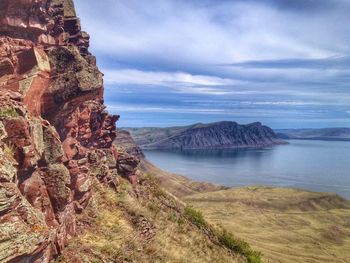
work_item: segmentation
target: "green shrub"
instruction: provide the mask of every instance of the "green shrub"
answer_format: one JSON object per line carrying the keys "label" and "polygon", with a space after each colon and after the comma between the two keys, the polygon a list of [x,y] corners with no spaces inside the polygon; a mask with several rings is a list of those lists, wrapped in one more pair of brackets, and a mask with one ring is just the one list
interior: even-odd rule
{"label": "green shrub", "polygon": [[228,249],[238,254],[240,254],[246,257],[249,263],[262,263],[261,257],[261,253],[253,250],[248,243],[242,240],[236,238],[229,232],[224,229],[220,228],[218,229],[213,227],[207,223],[203,216],[201,212],[196,210],[190,206],[185,207],[184,215],[186,219],[187,219],[198,227],[205,228],[216,237],[219,243]]}
{"label": "green shrub", "polygon": [[185,208],[184,215],[187,219],[198,227],[207,227],[208,225],[203,216],[201,212],[196,210],[192,207],[190,206],[188,206]]}
{"label": "green shrub", "polygon": [[261,252],[253,251],[252,251],[250,255],[247,256],[247,259],[249,263],[262,263],[261,254],[262,256]]}
{"label": "green shrub", "polygon": [[244,255],[247,259],[249,263],[260,263],[262,262],[261,257],[261,253],[256,251],[252,250],[248,243],[244,241],[235,238],[232,234],[227,231],[223,229],[222,229],[216,232],[216,234],[220,243],[227,248],[237,253]]}

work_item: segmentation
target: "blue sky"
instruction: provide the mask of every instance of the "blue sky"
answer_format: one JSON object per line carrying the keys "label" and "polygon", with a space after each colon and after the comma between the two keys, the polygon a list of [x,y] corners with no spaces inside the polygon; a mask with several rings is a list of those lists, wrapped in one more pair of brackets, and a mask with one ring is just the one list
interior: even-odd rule
{"label": "blue sky", "polygon": [[232,120],[242,123],[260,121],[274,128],[329,127],[350,127],[350,0],[158,0],[75,0],[76,6],[84,30],[91,34],[91,52],[97,57],[98,65],[105,75],[105,100],[110,112],[122,115],[118,126],[168,126],[225,120]]}

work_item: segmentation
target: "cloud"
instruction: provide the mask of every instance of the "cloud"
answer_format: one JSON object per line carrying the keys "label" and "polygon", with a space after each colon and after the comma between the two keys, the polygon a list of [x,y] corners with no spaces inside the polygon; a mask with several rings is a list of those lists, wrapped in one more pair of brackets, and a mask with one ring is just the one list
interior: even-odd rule
{"label": "cloud", "polygon": [[[302,56],[310,58],[320,58],[343,54],[349,50],[346,22],[348,17],[345,8],[335,8],[339,5],[335,5],[326,12],[307,14],[296,11],[291,13],[289,7],[298,6],[302,9],[309,5],[301,3],[310,1],[300,1],[296,4],[291,1],[215,1],[209,6],[196,1],[157,0],[150,2],[132,0],[126,1],[106,0],[102,5],[96,1],[77,0],[84,27],[89,31],[93,32],[91,39],[93,49],[100,54],[113,55],[124,61],[140,61],[155,58],[156,62],[179,63],[204,63],[241,62],[246,60],[263,59],[293,58]],[[322,6],[314,3],[313,7]],[[89,19],[96,16],[99,19]]]}
{"label": "cloud", "polygon": [[208,114],[212,114],[223,113],[227,112],[227,110],[219,109],[199,108],[188,108],[168,107],[157,107],[137,106],[139,107],[132,106],[132,107],[125,105],[119,105],[117,106],[109,106],[109,109],[118,112],[138,112],[141,110],[144,112],[150,112],[173,113],[185,113],[190,114],[188,113]]}
{"label": "cloud", "polygon": [[106,69],[102,71],[106,74],[105,80],[107,84],[133,84],[156,85],[172,85],[173,83],[178,84],[189,86],[211,86],[232,85],[236,83],[236,82],[230,79],[226,79],[217,77],[198,75],[194,75],[182,72],[160,72],[144,71],[128,69],[114,70],[110,70]]}
{"label": "cloud", "polygon": [[[76,0],[77,11],[82,21],[83,29],[91,33],[91,50],[97,57],[98,63],[105,75],[106,91],[106,101],[116,112],[116,102],[129,110],[126,115],[143,123],[143,107],[150,116],[156,110],[164,109],[157,124],[175,119],[179,122],[197,122],[197,118],[203,119],[205,114],[211,115],[207,120],[218,120],[232,116],[241,120],[259,118],[277,118],[272,123],[294,123],[307,125],[307,121],[302,121],[303,116],[312,126],[317,125],[317,120],[325,126],[326,119],[330,126],[338,124],[345,119],[347,107],[350,103],[350,31],[348,25],[350,4],[348,0],[156,0],[149,1],[137,0],[120,1],[116,0],[94,1],[90,0]],[[176,115],[176,108],[187,109],[186,119]],[[148,121],[157,121],[149,117]],[[311,123],[310,114],[314,119]]]}
{"label": "cloud", "polygon": [[249,68],[255,68],[278,69],[333,69],[331,70],[338,69],[349,69],[350,65],[350,56],[344,56],[342,57],[334,57],[315,59],[285,59],[273,60],[251,61],[245,61],[247,62],[229,64],[226,66]]}
{"label": "cloud", "polygon": [[245,101],[240,103],[250,105],[263,105],[280,106],[302,106],[319,105],[323,105],[323,104],[319,102],[301,101]]}
{"label": "cloud", "polygon": [[[282,115],[286,118],[302,121],[310,120],[312,122],[315,120],[330,120],[331,115],[328,110],[323,110],[283,109],[273,110],[275,109],[261,109],[257,110],[253,108],[229,109],[214,108],[180,107],[171,107],[167,106],[163,107],[145,106],[146,105],[131,106],[120,104],[122,105],[109,105],[109,111],[113,112],[131,115],[136,114],[148,115],[158,116],[162,115],[165,116],[169,116],[182,114],[185,119],[185,116],[207,116],[218,117],[217,120],[221,118],[234,120],[237,119],[245,119],[249,122],[260,120],[265,120],[265,122],[270,122],[275,120],[273,119],[279,120],[279,116]],[[334,118],[335,122],[341,118]]]}
{"label": "cloud", "polygon": [[182,72],[155,72],[125,69],[121,69],[119,70],[104,70],[105,76],[105,81],[107,85],[116,85],[120,84],[154,86],[160,86],[172,89],[174,92],[194,94],[200,94],[223,95],[231,92],[223,88],[229,86],[231,90],[235,85],[241,82],[230,79],[226,79],[217,77],[198,75],[194,75]]}

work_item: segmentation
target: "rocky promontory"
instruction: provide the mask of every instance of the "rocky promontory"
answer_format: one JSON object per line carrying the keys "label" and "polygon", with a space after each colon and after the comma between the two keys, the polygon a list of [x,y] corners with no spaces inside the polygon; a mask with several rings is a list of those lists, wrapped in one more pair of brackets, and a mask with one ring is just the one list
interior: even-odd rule
{"label": "rocky promontory", "polygon": [[240,148],[263,147],[287,143],[278,138],[272,129],[257,122],[245,125],[241,125],[235,122],[224,121],[215,123],[201,124],[201,123],[189,126],[168,128],[131,128],[127,129],[134,138],[137,144],[143,148],[160,149],[174,149],[178,150],[187,149],[209,149],[232,148]]}

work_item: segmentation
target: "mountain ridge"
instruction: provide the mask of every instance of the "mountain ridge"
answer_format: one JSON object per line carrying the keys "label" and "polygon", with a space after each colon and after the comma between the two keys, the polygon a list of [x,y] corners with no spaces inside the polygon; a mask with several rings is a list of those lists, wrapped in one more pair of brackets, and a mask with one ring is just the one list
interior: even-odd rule
{"label": "mountain ridge", "polygon": [[274,130],[279,138],[283,139],[287,139],[318,140],[322,140],[345,141],[350,141],[350,128],[342,127],[332,127],[328,128],[313,128],[291,129],[276,129]]}
{"label": "mountain ridge", "polygon": [[242,125],[232,121],[219,121],[221,122],[207,123],[198,123],[187,126],[178,126],[166,128],[157,128],[153,127],[145,128],[122,128],[125,130],[129,131],[139,146],[145,149],[208,149],[231,148],[267,147],[287,143],[278,138],[278,137],[270,127],[266,126],[259,122],[255,122],[248,124]]}

